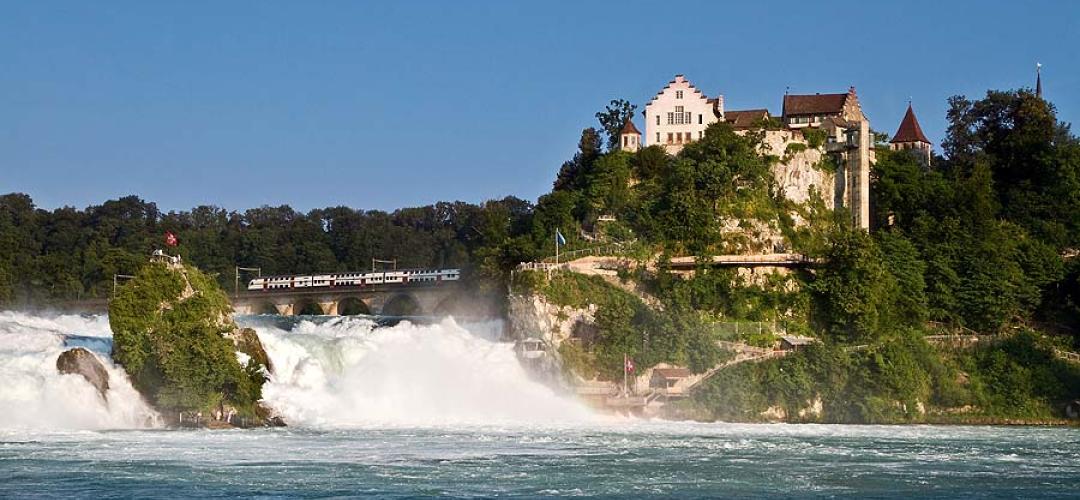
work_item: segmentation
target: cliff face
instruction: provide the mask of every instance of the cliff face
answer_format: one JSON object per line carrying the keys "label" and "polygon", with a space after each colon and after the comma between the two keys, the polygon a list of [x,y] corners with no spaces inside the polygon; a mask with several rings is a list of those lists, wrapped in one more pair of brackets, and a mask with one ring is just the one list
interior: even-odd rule
{"label": "cliff face", "polygon": [[582,377],[567,366],[560,352],[560,346],[570,338],[587,336],[595,332],[594,317],[597,308],[594,304],[582,309],[552,303],[543,295],[532,293],[522,295],[511,295],[508,300],[509,336],[520,344],[529,339],[541,340],[543,348],[543,354],[533,357],[522,356],[521,361],[534,378],[556,389],[569,391],[581,381]]}
{"label": "cliff face", "polygon": [[770,166],[771,178],[770,194],[785,203],[776,207],[777,213],[757,213],[751,205],[762,201],[750,202],[739,215],[723,218],[720,230],[725,239],[723,253],[748,255],[791,252],[793,247],[780,223],[781,213],[790,219],[792,226],[788,229],[797,230],[806,226],[810,206],[820,199],[826,209],[833,210],[843,208],[844,185],[842,176],[837,175],[822,145],[810,144],[800,131],[766,131],[762,139],[762,150],[776,159]]}
{"label": "cliff face", "polygon": [[812,193],[816,192],[826,202],[826,206],[831,209],[841,208],[835,196],[836,190],[836,174],[820,168],[821,163],[826,157],[820,148],[810,148],[801,133],[783,130],[785,131],[768,131],[764,138],[764,142],[771,153],[780,157],[780,161],[772,166],[773,176],[784,198],[798,204],[806,203],[811,200]]}
{"label": "cliff face", "polygon": [[165,415],[178,415],[185,412],[213,415],[235,414],[257,420],[267,415],[258,405],[269,362],[255,332],[237,327],[231,318],[231,307],[224,293],[213,280],[193,267],[176,263],[154,262],[146,265],[118,291],[109,306],[109,318],[114,337],[112,358],[131,375],[133,384],[147,400]]}
{"label": "cliff face", "polygon": [[594,317],[597,308],[593,303],[585,308],[555,305],[538,293],[537,294],[513,295],[509,298],[509,332],[513,340],[539,339],[557,349],[562,342],[576,335],[581,335],[593,327]]}

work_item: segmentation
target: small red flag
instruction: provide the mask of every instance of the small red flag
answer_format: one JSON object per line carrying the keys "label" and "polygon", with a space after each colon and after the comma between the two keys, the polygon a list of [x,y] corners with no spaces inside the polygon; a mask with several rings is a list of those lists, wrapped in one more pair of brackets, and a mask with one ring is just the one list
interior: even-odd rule
{"label": "small red flag", "polygon": [[175,234],[169,231],[165,232],[165,243],[167,246],[174,247],[178,245],[178,240]]}
{"label": "small red flag", "polygon": [[633,373],[635,369],[635,368],[634,364],[632,360],[629,356],[625,356],[625,371],[628,373]]}

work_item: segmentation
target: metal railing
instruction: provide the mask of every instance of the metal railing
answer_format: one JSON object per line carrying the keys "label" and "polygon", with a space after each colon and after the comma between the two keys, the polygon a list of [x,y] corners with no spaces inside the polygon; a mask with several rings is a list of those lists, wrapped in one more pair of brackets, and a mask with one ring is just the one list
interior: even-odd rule
{"label": "metal railing", "polygon": [[[560,263],[576,259],[584,256],[595,255],[616,255],[626,249],[627,245],[623,243],[611,243],[603,245],[582,249],[560,252],[558,258]],[[540,261],[544,263],[555,263],[556,256],[549,256]]]}
{"label": "metal railing", "polygon": [[779,322],[745,321],[729,321],[713,323],[709,325],[713,333],[722,338],[741,338],[742,335],[770,333],[776,335],[783,335],[787,333],[787,327]]}

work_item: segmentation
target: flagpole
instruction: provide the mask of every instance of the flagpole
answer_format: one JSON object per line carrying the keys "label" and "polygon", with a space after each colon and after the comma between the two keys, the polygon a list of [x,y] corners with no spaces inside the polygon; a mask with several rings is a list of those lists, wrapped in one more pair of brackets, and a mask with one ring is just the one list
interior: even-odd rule
{"label": "flagpole", "polygon": [[628,357],[626,353],[624,353],[624,397],[629,397],[628,388],[628,376],[627,371],[628,365],[627,361]]}
{"label": "flagpole", "polygon": [[559,230],[557,227],[555,235],[555,245],[556,249],[555,258],[555,264],[558,265],[559,263]]}

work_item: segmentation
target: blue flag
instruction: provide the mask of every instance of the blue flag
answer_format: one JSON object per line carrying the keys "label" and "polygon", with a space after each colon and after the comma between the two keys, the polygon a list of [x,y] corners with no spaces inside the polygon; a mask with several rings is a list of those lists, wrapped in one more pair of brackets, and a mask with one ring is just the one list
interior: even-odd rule
{"label": "blue flag", "polygon": [[566,241],[565,237],[561,234],[561,230],[557,229],[556,234],[556,240],[558,245],[562,245],[565,246],[567,242]]}

